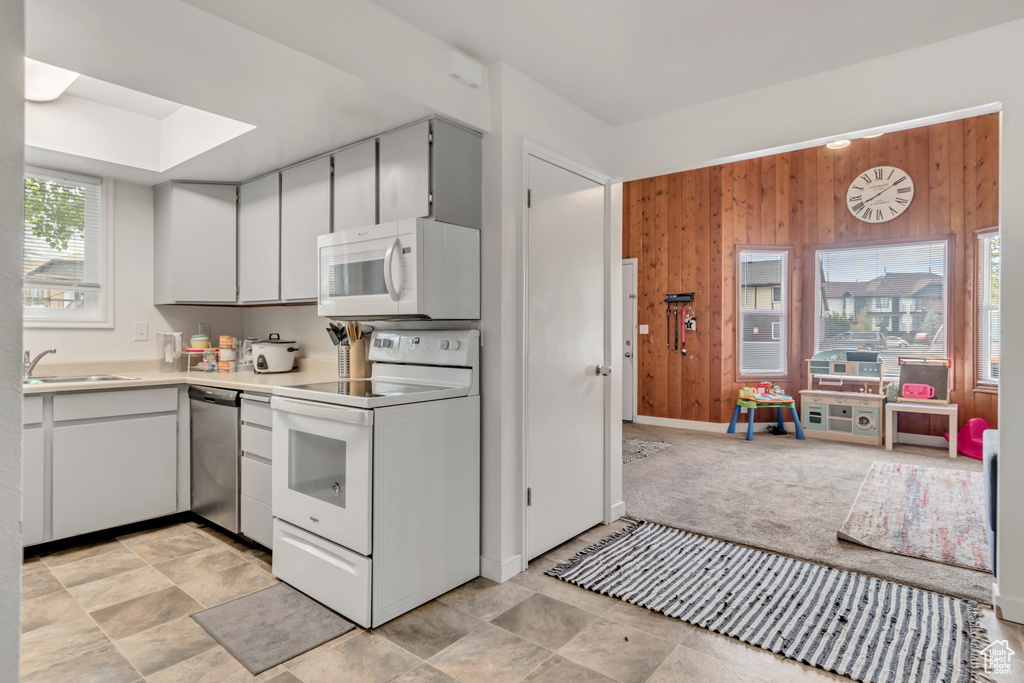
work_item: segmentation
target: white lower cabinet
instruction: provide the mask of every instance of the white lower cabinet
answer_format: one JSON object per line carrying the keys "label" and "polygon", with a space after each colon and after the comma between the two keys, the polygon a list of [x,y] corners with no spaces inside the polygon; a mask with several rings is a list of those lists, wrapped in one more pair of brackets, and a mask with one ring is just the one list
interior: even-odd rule
{"label": "white lower cabinet", "polygon": [[53,538],[58,539],[173,513],[177,506],[177,416],[172,414],[55,426],[53,430],[52,457],[52,510]]}
{"label": "white lower cabinet", "polygon": [[44,538],[45,439],[43,427],[39,426],[23,429],[22,451],[23,455],[22,478],[22,544],[27,546],[42,542]]}

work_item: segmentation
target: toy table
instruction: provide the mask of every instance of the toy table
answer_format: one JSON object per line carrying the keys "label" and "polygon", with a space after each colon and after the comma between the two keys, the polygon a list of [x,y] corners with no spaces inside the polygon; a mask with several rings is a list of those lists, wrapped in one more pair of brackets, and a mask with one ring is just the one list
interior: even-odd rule
{"label": "toy table", "polygon": [[889,403],[885,407],[885,450],[892,450],[897,428],[897,412],[904,412],[941,415],[947,416],[949,420],[949,457],[956,458],[957,452],[958,404],[952,404],[899,403]]}
{"label": "toy table", "polygon": [[738,399],[727,433],[734,435],[739,414],[742,407],[748,408],[748,423],[746,441],[753,441],[754,409],[777,407],[777,426],[784,429],[783,414],[783,408],[789,408],[795,425],[796,438],[800,440],[806,439],[795,407],[795,401],[759,400],[755,398],[746,397]]}

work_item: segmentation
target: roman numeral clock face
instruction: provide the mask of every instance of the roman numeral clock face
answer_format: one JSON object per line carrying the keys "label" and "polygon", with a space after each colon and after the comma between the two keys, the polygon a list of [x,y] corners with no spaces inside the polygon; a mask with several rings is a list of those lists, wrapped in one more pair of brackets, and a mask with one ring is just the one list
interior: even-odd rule
{"label": "roman numeral clock face", "polygon": [[909,207],[914,195],[914,186],[909,174],[898,168],[890,166],[877,166],[866,171],[852,181],[847,193],[847,206],[851,213],[860,220],[869,223],[882,223],[893,219],[902,214]]}

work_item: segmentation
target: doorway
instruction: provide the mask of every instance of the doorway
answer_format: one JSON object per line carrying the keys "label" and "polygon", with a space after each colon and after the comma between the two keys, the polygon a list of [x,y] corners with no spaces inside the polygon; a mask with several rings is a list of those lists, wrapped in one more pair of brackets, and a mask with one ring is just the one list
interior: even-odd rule
{"label": "doorway", "polygon": [[526,491],[525,560],[529,560],[601,522],[604,518],[606,387],[610,370],[605,354],[606,330],[605,284],[608,260],[606,251],[605,182],[559,162],[528,151],[526,158],[527,202],[525,236],[525,279],[524,458]]}

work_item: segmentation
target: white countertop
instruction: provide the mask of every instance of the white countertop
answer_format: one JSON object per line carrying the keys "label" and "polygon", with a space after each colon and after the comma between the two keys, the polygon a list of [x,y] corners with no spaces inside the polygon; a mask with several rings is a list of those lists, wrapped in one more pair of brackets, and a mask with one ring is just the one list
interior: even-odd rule
{"label": "white countertop", "polygon": [[60,376],[72,376],[94,374],[114,374],[137,378],[129,380],[120,380],[34,384],[23,385],[24,395],[116,389],[176,385],[197,385],[265,393],[271,393],[274,387],[334,381],[338,379],[337,362],[332,359],[299,359],[298,368],[289,373],[221,372],[206,372],[194,370],[187,372],[162,372],[151,369],[155,362],[116,362],[68,364],[46,366],[40,365],[34,374],[40,377],[53,375]]}

